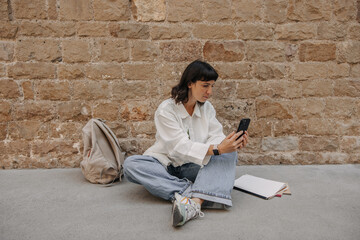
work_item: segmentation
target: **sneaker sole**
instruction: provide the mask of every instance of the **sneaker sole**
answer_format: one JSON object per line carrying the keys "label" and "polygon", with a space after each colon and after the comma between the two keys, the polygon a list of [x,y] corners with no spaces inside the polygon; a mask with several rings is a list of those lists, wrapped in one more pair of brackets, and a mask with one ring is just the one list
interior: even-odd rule
{"label": "sneaker sole", "polygon": [[175,203],[174,203],[172,215],[172,226],[175,227],[176,227],[183,225],[178,223],[184,222],[183,221],[183,216],[182,216],[178,207]]}

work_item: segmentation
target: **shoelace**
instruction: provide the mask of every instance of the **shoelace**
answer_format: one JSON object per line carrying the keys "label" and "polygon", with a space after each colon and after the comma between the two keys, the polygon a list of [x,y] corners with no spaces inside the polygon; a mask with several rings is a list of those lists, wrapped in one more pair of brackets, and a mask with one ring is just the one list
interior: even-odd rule
{"label": "shoelace", "polygon": [[202,212],[199,204],[192,200],[186,197],[184,197],[181,199],[181,203],[183,203],[187,212],[187,220],[194,218],[200,217],[204,217],[204,213]]}

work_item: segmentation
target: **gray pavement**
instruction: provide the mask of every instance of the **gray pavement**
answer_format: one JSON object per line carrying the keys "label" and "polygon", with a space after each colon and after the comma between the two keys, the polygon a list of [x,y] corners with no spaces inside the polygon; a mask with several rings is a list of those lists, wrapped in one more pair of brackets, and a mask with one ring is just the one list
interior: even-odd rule
{"label": "gray pavement", "polygon": [[79,169],[21,170],[0,170],[0,240],[17,240],[30,239],[39,240],[124,239],[183,239],[277,239],[347,239],[360,240],[360,165],[331,165],[281,166],[237,166],[237,177],[248,174],[288,183],[293,195],[266,200],[235,190],[232,194],[234,206],[229,210],[204,210],[205,216],[187,223],[183,228],[173,228],[170,223],[171,215],[171,203],[152,196],[141,186],[124,181],[111,187],[105,187],[88,183]]}

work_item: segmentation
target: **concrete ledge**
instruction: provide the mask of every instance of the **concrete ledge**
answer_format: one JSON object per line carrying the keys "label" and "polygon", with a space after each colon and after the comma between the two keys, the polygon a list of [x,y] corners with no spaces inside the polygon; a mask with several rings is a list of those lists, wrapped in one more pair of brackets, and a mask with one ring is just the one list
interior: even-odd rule
{"label": "concrete ledge", "polygon": [[266,200],[235,190],[232,194],[234,206],[229,210],[204,210],[205,217],[190,222],[181,228],[175,229],[170,225],[171,213],[171,203],[152,196],[141,186],[126,182],[122,182],[112,187],[104,187],[87,183],[79,169],[23,170],[0,170],[0,240],[15,240],[30,239],[42,240],[118,239],[254,239],[360,239],[360,165],[310,165],[308,166],[237,166],[237,176],[248,174],[289,183],[293,195]]}

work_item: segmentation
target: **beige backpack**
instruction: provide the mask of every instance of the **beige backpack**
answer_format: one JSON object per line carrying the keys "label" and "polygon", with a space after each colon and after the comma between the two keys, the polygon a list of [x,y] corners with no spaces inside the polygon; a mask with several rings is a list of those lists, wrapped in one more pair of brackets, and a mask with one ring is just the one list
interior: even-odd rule
{"label": "beige backpack", "polygon": [[87,180],[93,183],[107,184],[113,182],[118,179],[121,181],[122,171],[122,165],[124,161],[124,154],[121,150],[118,140],[115,135],[102,119],[91,119],[84,127],[82,130],[84,146],[83,159],[80,164],[82,172]]}

